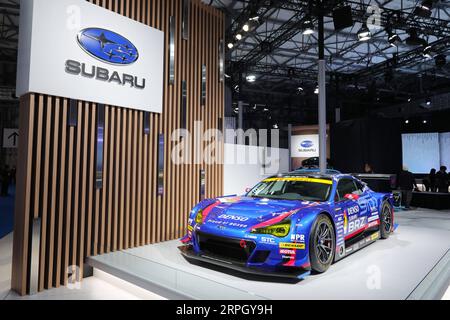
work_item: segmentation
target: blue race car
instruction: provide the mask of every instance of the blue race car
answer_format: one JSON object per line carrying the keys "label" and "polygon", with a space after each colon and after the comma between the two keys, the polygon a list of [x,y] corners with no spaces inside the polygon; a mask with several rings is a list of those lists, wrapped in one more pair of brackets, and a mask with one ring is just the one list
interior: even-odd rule
{"label": "blue race car", "polygon": [[308,174],[296,172],[269,178],[262,181],[244,196],[233,196],[204,200],[197,205],[190,213],[187,235],[181,241],[185,244],[179,248],[186,258],[206,262],[249,273],[289,277],[298,277],[298,271],[324,273],[332,263],[380,239],[386,239],[394,230],[393,194],[374,192],[364,183],[350,175]]}

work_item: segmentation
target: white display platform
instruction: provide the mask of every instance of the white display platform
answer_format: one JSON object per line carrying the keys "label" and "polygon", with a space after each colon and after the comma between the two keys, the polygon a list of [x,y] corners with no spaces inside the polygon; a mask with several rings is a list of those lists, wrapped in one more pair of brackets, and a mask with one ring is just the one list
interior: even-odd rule
{"label": "white display platform", "polygon": [[448,287],[450,276],[450,211],[413,210],[396,213],[396,222],[399,226],[395,233],[387,240],[381,240],[334,264],[326,273],[319,275],[312,275],[301,281],[295,282],[287,280],[283,282],[274,278],[251,276],[206,264],[198,265],[192,264],[185,260],[178,251],[179,241],[172,241],[89,258],[88,263],[94,267],[117,276],[170,299],[188,298],[193,299],[315,299],[439,299]]}

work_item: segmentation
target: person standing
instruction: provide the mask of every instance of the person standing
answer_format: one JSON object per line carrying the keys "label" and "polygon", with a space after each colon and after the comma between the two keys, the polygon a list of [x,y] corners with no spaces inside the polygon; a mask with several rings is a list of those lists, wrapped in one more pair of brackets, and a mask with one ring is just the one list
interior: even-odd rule
{"label": "person standing", "polygon": [[427,192],[436,192],[436,169],[432,168],[428,176],[424,179],[424,184]]}
{"label": "person standing", "polygon": [[398,177],[398,186],[401,191],[402,197],[402,201],[404,204],[406,209],[410,209],[410,205],[412,200],[413,190],[417,187],[414,176],[411,172],[409,172],[407,167],[403,167],[403,168]]}
{"label": "person standing", "polygon": [[367,163],[365,164],[364,173],[367,174],[374,174],[374,171],[372,167],[369,163]]}
{"label": "person standing", "polygon": [[447,193],[449,192],[448,187],[449,189],[449,176],[447,172],[447,168],[446,166],[442,166],[440,169],[440,170],[436,175],[436,183],[437,191],[440,193]]}

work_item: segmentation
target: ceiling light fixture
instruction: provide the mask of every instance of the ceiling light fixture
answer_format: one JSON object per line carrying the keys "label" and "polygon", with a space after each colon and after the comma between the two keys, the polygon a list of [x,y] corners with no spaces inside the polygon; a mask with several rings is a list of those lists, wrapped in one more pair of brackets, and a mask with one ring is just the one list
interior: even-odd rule
{"label": "ceiling light fixture", "polygon": [[227,44],[229,45],[227,45],[229,49],[231,49],[235,46],[234,45],[231,41],[230,43]]}
{"label": "ceiling light fixture", "polygon": [[307,18],[304,23],[303,25],[303,29],[304,29],[302,33],[304,34],[302,35],[310,35],[315,33],[315,29],[314,24],[313,24],[311,19],[309,18]]}
{"label": "ceiling light fixture", "polygon": [[361,28],[357,33],[359,41],[365,41],[370,40],[372,35],[366,24],[363,24]]}
{"label": "ceiling light fixture", "polygon": [[388,40],[389,44],[393,47],[397,47],[401,42],[401,39],[397,33],[389,29],[386,30],[386,31],[388,34]]}
{"label": "ceiling light fixture", "polygon": [[242,35],[238,33],[239,34],[235,34],[237,35],[235,36],[237,40],[241,41],[240,40],[242,39]]}
{"label": "ceiling light fixture", "polygon": [[248,75],[246,78],[247,82],[252,83],[256,81],[256,76],[254,75]]}
{"label": "ceiling light fixture", "polygon": [[242,28],[242,29],[244,32],[248,32],[250,28],[249,24],[244,24]]}

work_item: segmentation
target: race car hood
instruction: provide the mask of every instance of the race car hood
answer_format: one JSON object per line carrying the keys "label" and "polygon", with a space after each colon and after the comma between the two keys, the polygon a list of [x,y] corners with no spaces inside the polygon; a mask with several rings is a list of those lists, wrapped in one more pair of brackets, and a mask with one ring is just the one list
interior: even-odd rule
{"label": "race car hood", "polygon": [[264,226],[265,223],[276,223],[301,210],[307,208],[317,206],[319,203],[297,201],[242,197],[236,197],[234,198],[220,198],[212,205],[204,210],[205,214],[204,223],[207,225],[215,225],[224,227],[228,229],[246,229],[257,226]]}

